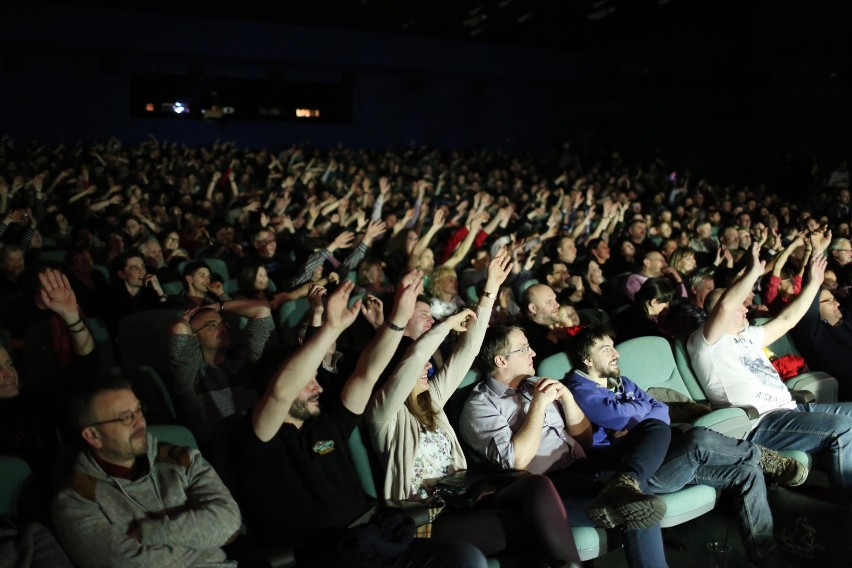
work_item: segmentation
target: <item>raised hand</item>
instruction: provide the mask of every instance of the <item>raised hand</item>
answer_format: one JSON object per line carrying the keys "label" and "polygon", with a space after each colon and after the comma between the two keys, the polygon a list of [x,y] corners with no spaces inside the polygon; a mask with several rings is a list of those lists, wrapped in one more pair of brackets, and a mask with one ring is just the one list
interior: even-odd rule
{"label": "raised hand", "polygon": [[813,282],[817,285],[821,285],[824,280],[824,276],[827,265],[827,257],[821,254],[813,254],[809,263],[809,282]]}
{"label": "raised hand", "polygon": [[511,272],[513,265],[511,255],[504,249],[496,254],[489,264],[487,271],[487,275],[485,291],[496,294],[499,288],[503,283]]}
{"label": "raised hand", "polygon": [[355,236],[352,232],[348,231],[344,231],[337,236],[328,248],[329,252],[333,252],[334,250],[351,247]]}
{"label": "raised hand", "polygon": [[62,316],[77,316],[79,311],[75,294],[66,276],[56,269],[49,268],[38,274],[38,278],[40,283],[40,297],[43,304],[50,310]]}
{"label": "raised hand", "polygon": [[359,299],[354,302],[351,308],[348,305],[349,297],[355,285],[349,280],[345,279],[333,293],[328,296],[328,300],[325,311],[326,315],[326,324],[337,331],[341,331],[349,327],[355,320],[360,310],[361,300]]}
{"label": "raised hand", "polygon": [[476,319],[475,313],[470,309],[466,308],[455,314],[446,318],[446,322],[451,328],[453,330],[457,332],[466,332],[469,328],[469,324],[474,322]]}
{"label": "raised hand", "polygon": [[423,273],[419,270],[412,270],[403,277],[396,291],[391,317],[392,322],[396,325],[404,327],[413,315],[418,295],[422,294],[423,288]]}
{"label": "raised hand", "polygon": [[384,322],[383,302],[375,296],[371,295],[364,296],[364,299],[361,308],[361,313],[374,329],[378,329]]}

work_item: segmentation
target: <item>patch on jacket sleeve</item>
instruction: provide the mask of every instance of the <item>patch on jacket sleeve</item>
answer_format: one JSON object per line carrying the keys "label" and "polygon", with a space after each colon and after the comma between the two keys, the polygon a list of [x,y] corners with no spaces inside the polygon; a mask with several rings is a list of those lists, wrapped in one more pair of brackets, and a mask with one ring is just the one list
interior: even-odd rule
{"label": "patch on jacket sleeve", "polygon": [[156,462],[173,464],[181,466],[188,470],[191,463],[190,448],[181,446],[177,446],[163,442],[158,442]]}
{"label": "patch on jacket sleeve", "polygon": [[87,500],[94,501],[96,500],[96,489],[97,481],[94,477],[79,471],[73,471],[70,476],[68,486],[81,497]]}

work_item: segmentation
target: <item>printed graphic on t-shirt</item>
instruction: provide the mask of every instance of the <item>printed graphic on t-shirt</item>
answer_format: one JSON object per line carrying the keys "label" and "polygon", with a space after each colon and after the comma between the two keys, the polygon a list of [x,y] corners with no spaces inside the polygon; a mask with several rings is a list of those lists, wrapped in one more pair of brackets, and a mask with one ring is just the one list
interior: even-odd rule
{"label": "printed graphic on t-shirt", "polygon": [[772,365],[767,362],[765,358],[760,356],[754,350],[749,349],[751,342],[746,339],[737,337],[733,341],[741,348],[740,361],[743,366],[765,386],[774,388],[778,388],[780,382],[778,376],[777,372]]}
{"label": "printed graphic on t-shirt", "polygon": [[324,455],[331,452],[335,449],[333,440],[326,440],[324,441],[317,441],[313,447],[313,451],[321,455]]}

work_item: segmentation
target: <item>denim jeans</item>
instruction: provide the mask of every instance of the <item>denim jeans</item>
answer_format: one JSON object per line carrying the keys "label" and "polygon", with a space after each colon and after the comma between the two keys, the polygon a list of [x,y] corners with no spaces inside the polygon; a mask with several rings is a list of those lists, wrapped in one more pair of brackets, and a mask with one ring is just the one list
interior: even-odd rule
{"label": "denim jeans", "polygon": [[654,493],[671,493],[691,484],[701,484],[726,490],[733,495],[737,503],[740,529],[747,555],[754,560],[762,560],[776,556],[776,544],[773,538],[773,520],[768,504],[763,472],[759,465],[761,454],[756,445],[744,440],[738,440],[704,428],[696,427],[673,439],[664,463],[648,482]]}
{"label": "denim jeans", "polygon": [[[668,425],[658,420],[650,419],[637,425],[615,445],[588,452],[588,459],[575,462],[567,469],[547,473],[563,498],[576,497],[590,498],[594,496],[601,486],[593,481],[603,471],[630,474],[637,478],[644,491],[649,491],[648,481],[666,457],[671,437],[671,430]],[[658,524],[644,529],[623,529],[625,554],[629,568],[667,568],[660,526]]]}
{"label": "denim jeans", "polygon": [[852,403],[830,403],[820,404],[798,404],[796,410],[781,410],[772,412],[765,416],[747,438],[753,442],[777,450],[797,450],[807,452],[830,452],[831,462],[829,476],[834,496],[844,504],[852,503]]}

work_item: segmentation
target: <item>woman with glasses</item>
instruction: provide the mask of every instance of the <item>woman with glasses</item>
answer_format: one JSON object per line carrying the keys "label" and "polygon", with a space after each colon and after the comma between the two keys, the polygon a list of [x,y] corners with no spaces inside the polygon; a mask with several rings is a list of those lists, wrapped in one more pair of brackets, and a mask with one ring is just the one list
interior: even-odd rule
{"label": "woman with glasses", "polygon": [[[510,256],[504,252],[496,255],[489,265],[484,292],[475,310],[465,309],[449,317],[426,333],[410,347],[389,379],[376,394],[368,407],[366,418],[373,445],[379,453],[386,472],[383,493],[386,499],[415,500],[434,504],[433,495],[436,482],[468,467],[458,439],[443,408],[471,366],[480,348],[497,292],[511,270]],[[531,542],[539,559],[552,565],[566,566],[579,560],[564,510],[552,485],[546,477],[530,475],[515,481],[472,509],[443,510],[432,524],[432,539],[463,540],[475,545],[488,555],[516,549],[528,559]],[[453,353],[430,379],[431,364],[428,360],[452,330],[463,334]]]}

